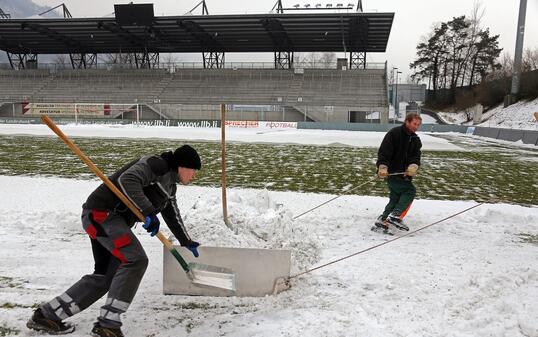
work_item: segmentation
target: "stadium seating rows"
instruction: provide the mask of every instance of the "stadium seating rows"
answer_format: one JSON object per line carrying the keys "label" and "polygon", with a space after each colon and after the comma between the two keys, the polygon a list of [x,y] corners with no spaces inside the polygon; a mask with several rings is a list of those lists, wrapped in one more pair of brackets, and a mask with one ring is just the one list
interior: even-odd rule
{"label": "stadium seating rows", "polygon": [[89,103],[93,102],[106,103],[152,103],[193,105],[240,104],[259,104],[308,107],[338,106],[359,108],[363,110],[379,111],[388,107],[386,74],[384,69],[348,70],[343,71],[327,69],[305,69],[300,73],[293,70],[259,69],[181,69],[171,72],[165,69],[154,69],[108,70],[104,69],[60,70],[52,72],[45,70],[0,70],[0,102],[68,102]]}

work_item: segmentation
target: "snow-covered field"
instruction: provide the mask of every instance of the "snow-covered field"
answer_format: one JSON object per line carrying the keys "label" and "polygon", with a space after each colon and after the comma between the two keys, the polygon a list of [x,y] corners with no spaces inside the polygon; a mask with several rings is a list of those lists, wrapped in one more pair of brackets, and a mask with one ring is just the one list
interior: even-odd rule
{"label": "snow-covered field", "polygon": [[[538,337],[538,243],[538,207],[527,207],[505,204],[484,204],[470,211],[410,236],[294,279],[292,288],[278,295],[261,298],[217,298],[162,295],[162,247],[158,240],[149,236],[139,225],[134,230],[148,253],[150,264],[133,304],[123,318],[125,336],[175,337],[180,336],[458,336],[513,336]],[[89,241],[80,226],[81,204],[99,182],[54,178],[0,176],[0,215],[2,222],[0,237],[0,336],[5,331],[22,336],[39,336],[36,332],[26,330],[25,323],[35,304],[58,295],[84,274],[92,271],[93,263]],[[382,211],[387,199],[378,197],[344,196],[294,221],[292,217],[335,196],[330,195],[245,189],[229,189],[228,210],[232,221],[240,226],[237,234],[230,232],[222,221],[219,188],[180,186],[178,190],[179,203],[190,234],[204,245],[280,248],[285,247],[293,250],[293,272],[325,263],[384,242],[389,238],[369,231],[372,221]],[[385,133],[297,130],[258,133],[252,130],[229,130],[228,140],[318,144],[340,143],[355,146],[378,146]],[[219,130],[204,129],[107,127],[103,126],[66,126],[61,128],[70,136],[129,137],[160,137],[180,139],[217,140]],[[418,199],[406,219],[412,231],[477,204],[472,201],[436,201]],[[71,319],[78,327],[72,336],[87,336],[102,304],[101,301]],[[0,134],[51,134],[44,126],[16,126],[0,125]],[[431,149],[461,149],[446,140],[429,135],[421,135],[424,144]]]}
{"label": "snow-covered field", "polygon": [[[126,336],[445,336],[538,336],[538,278],[537,245],[521,241],[520,233],[538,235],[538,209],[502,204],[486,204],[418,233],[295,279],[291,289],[278,295],[261,298],[223,298],[162,296],[162,249],[159,241],[148,236],[140,226],[135,229],[150,258],[150,265],[132,306],[123,319]],[[81,230],[79,217],[80,205],[98,182],[57,179],[0,176],[0,185],[3,191],[0,212],[4,229],[0,232],[2,262],[0,266],[0,326],[20,330],[19,336],[37,336],[23,325],[33,310],[29,307],[59,294],[82,275],[92,271],[92,258],[88,240]],[[294,248],[294,268],[305,267],[305,262],[324,263],[382,242],[388,237],[369,231],[370,224],[385,204],[385,198],[345,196],[293,222],[290,217],[329,199],[331,195],[322,195],[235,189],[230,192],[229,212],[234,222],[243,224],[238,234],[229,233],[221,219],[218,188],[180,187],[178,196],[190,233],[204,245],[267,246],[247,231],[247,224],[273,238],[271,246]],[[453,202],[417,200],[407,219],[413,230],[476,204],[468,201]],[[78,327],[73,336],[87,336],[102,302],[98,303],[71,319]]]}
{"label": "snow-covered field", "polygon": [[[360,147],[378,147],[384,136],[384,132],[363,132],[328,130],[284,129],[260,129],[226,128],[226,142],[275,143],[285,143],[319,145],[341,144]],[[154,138],[175,139],[197,141],[220,141],[221,133],[220,128],[193,128],[160,126],[108,125],[73,125],[61,125],[61,129],[68,137],[97,137],[120,138]],[[54,135],[46,125],[34,125],[0,124],[0,135]],[[461,148],[452,144],[445,140],[419,132],[423,145],[423,150],[461,150]]]}

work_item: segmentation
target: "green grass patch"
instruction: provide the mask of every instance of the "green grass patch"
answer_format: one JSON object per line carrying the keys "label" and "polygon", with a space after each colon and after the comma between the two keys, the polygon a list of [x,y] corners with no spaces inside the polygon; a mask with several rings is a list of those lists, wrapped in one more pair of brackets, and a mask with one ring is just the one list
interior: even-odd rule
{"label": "green grass patch", "polygon": [[[229,143],[227,147],[228,187],[253,188],[286,191],[342,194],[346,189],[364,183],[374,175],[377,148],[358,148],[346,146],[316,146],[304,145]],[[538,151],[487,144],[468,144],[457,139],[458,144],[470,151],[423,151],[422,166],[416,179],[417,199],[496,201],[532,205],[538,204]],[[0,175],[48,176],[81,179],[97,179],[81,161],[56,137],[20,136],[0,136]],[[220,144],[216,142],[195,142],[164,139],[134,139],[74,138],[75,143],[88,155],[105,174],[110,174],[124,164],[141,155],[158,154],[168,149],[173,149],[185,143],[193,145],[201,155],[204,167],[192,185],[207,186],[220,186]],[[354,191],[353,194],[387,197],[387,188],[384,182],[375,180]]]}
{"label": "green grass patch", "polygon": [[521,233],[517,235],[521,240],[521,242],[530,243],[536,245],[538,245],[538,235],[536,235],[525,233]]}
{"label": "green grass patch", "polygon": [[18,304],[16,303],[6,302],[1,304],[0,303],[0,308],[2,309],[6,309],[23,308],[32,308],[35,306],[30,306]]}
{"label": "green grass patch", "polygon": [[21,282],[16,280],[11,277],[1,276],[0,274],[0,288],[14,288],[19,287],[25,282]]}
{"label": "green grass patch", "polygon": [[13,328],[12,328],[6,326],[0,325],[0,336],[7,336],[18,335],[20,332],[20,330]]}

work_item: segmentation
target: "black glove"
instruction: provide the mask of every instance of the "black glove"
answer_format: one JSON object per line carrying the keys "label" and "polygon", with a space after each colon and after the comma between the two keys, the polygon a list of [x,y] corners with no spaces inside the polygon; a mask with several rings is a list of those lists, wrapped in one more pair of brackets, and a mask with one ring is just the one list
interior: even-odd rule
{"label": "black glove", "polygon": [[156,214],[149,214],[149,215],[145,217],[145,221],[142,227],[147,230],[148,234],[149,232],[151,236],[154,236],[159,232],[160,222]]}

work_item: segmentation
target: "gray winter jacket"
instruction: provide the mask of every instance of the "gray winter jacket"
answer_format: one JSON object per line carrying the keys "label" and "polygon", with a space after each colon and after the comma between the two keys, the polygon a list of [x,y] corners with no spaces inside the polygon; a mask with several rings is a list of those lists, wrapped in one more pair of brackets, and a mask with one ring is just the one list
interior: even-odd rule
{"label": "gray winter jacket", "polygon": [[[191,240],[185,228],[177,203],[176,194],[179,178],[176,170],[170,168],[167,162],[159,156],[145,156],[127,164],[113,174],[109,178],[144,215],[160,213],[168,226],[181,245],[189,245]],[[133,214],[106,185],[102,184],[91,193],[83,207],[87,209],[108,210],[123,214],[128,225],[132,227],[137,219]]]}

